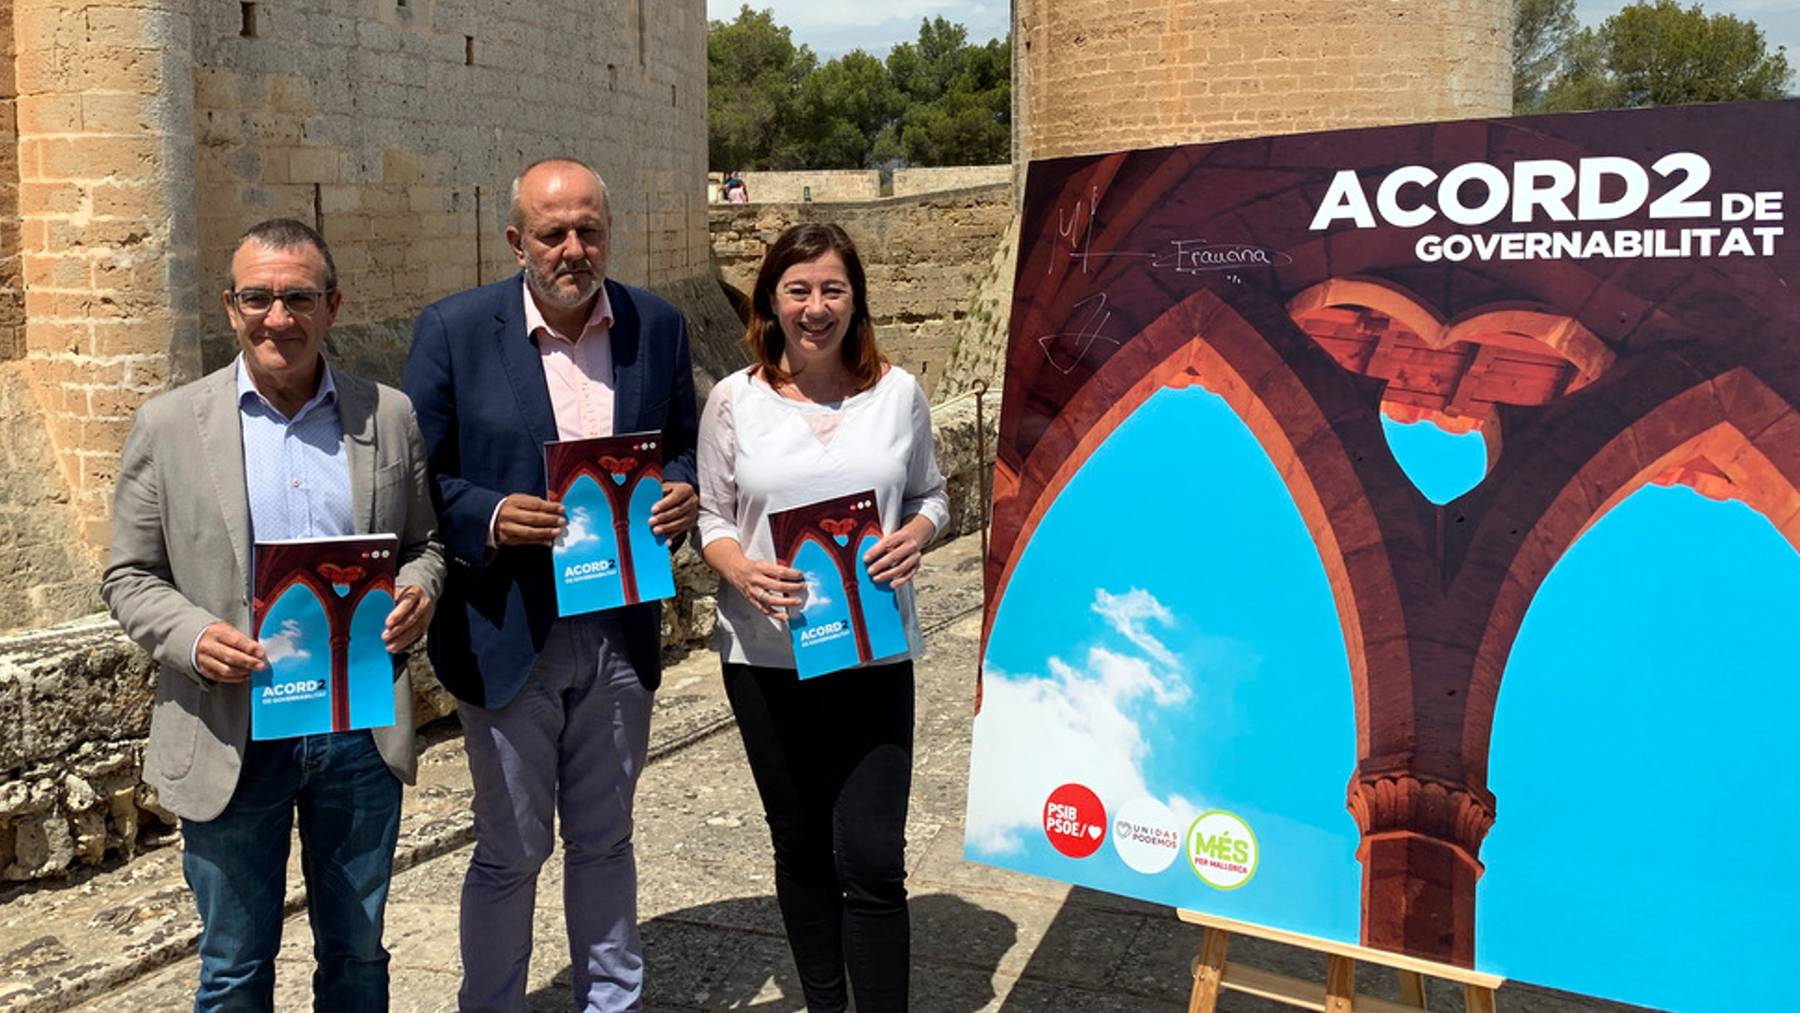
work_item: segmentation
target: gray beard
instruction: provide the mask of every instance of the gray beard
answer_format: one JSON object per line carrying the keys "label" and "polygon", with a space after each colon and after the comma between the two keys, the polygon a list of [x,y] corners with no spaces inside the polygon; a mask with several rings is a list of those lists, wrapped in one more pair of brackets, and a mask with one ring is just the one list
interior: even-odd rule
{"label": "gray beard", "polygon": [[534,295],[541,303],[561,309],[574,309],[591,299],[603,286],[603,278],[596,273],[592,279],[592,284],[575,296],[569,296],[556,289],[552,283],[554,279],[546,281],[534,270],[527,268],[526,273],[527,283]]}

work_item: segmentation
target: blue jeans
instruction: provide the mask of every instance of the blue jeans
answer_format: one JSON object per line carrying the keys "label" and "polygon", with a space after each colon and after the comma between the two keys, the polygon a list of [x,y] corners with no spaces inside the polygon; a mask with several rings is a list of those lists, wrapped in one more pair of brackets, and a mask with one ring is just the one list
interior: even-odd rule
{"label": "blue jeans", "polygon": [[388,953],[382,946],[383,918],[399,824],[402,787],[381,758],[367,730],[248,743],[239,782],[226,809],[211,821],[182,820],[184,871],[202,917],[200,984],[193,1004],[196,1013],[273,1010],[274,962],[281,943],[285,876],[293,814],[297,808],[316,964],[313,980],[314,1010],[386,1011],[388,1004]]}

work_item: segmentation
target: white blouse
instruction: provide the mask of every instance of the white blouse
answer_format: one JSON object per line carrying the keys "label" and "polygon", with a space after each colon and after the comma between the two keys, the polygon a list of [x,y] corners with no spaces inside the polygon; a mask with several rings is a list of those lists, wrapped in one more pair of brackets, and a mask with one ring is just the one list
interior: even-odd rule
{"label": "white blouse", "polygon": [[[884,531],[893,532],[912,515],[924,516],[939,533],[949,520],[946,484],[936,463],[929,406],[915,378],[892,366],[874,386],[829,406],[785,399],[745,368],[723,379],[712,390],[700,421],[697,456],[700,484],[699,532],[702,547],[722,538],[736,539],[749,559],[775,561],[768,514],[867,489],[874,489]],[[794,656],[786,624],[765,616],[727,582],[721,581],[713,645],[726,661],[772,667],[794,668]],[[911,581],[897,592],[911,656],[920,654],[921,642]]]}

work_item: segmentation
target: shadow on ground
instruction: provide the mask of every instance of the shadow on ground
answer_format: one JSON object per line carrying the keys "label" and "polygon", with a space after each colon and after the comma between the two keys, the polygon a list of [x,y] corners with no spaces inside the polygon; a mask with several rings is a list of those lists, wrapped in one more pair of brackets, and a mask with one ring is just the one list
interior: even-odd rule
{"label": "shadow on ground", "polygon": [[[801,991],[773,896],[760,896],[704,904],[655,917],[642,925],[647,963],[646,1001],[651,1010],[686,1011],[751,1011],[755,1013],[797,1013],[804,1010]],[[995,969],[1018,938],[1012,919],[947,893],[912,898],[911,908],[914,945],[913,1008],[940,1013],[974,1013],[990,1006],[996,997],[991,981]],[[569,1006],[569,970],[566,966],[551,983],[528,996],[529,1011],[566,1010]]]}

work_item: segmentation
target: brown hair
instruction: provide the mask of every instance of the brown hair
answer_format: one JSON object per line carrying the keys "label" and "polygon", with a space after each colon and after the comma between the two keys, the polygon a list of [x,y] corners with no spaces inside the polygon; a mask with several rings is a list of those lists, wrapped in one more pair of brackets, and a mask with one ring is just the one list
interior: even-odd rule
{"label": "brown hair", "polygon": [[753,372],[773,386],[790,382],[794,376],[780,367],[785,339],[773,304],[776,285],[788,269],[835,251],[842,259],[852,288],[853,314],[841,347],[842,361],[855,380],[857,392],[871,388],[880,378],[887,361],[877,344],[867,301],[865,272],[854,245],[847,233],[836,223],[802,223],[786,229],[768,250],[760,266],[752,293],[749,321],[743,342],[753,364]]}

